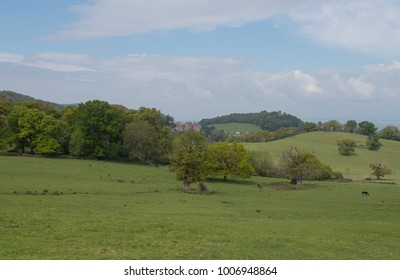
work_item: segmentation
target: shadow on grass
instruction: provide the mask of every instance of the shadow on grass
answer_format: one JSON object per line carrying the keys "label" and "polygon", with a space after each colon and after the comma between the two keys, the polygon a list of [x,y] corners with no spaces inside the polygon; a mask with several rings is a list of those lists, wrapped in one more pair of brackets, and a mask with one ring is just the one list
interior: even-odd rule
{"label": "shadow on grass", "polygon": [[265,187],[269,187],[278,190],[301,190],[314,189],[320,187],[316,184],[292,184],[288,182],[274,182],[270,183],[266,183],[260,184],[261,189],[262,188]]}
{"label": "shadow on grass", "polygon": [[257,184],[257,183],[248,179],[230,178],[229,178],[226,180],[222,179],[224,178],[212,177],[208,177],[206,180],[207,182],[212,183],[232,184],[241,185],[251,185],[256,186]]}

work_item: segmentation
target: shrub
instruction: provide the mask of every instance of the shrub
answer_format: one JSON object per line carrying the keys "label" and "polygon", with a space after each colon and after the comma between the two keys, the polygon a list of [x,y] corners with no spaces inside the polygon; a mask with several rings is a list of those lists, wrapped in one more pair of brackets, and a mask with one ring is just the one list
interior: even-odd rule
{"label": "shrub", "polygon": [[337,146],[338,144],[338,150],[341,155],[350,156],[355,154],[355,151],[356,143],[354,140],[350,139],[345,139],[338,141]]}

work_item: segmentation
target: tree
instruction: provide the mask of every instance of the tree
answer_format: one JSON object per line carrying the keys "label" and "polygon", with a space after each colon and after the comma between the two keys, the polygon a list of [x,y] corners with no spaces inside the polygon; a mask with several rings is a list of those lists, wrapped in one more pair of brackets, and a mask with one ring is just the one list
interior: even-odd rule
{"label": "tree", "polygon": [[80,155],[101,158],[110,158],[117,157],[118,150],[122,150],[122,134],[126,123],[126,119],[120,109],[112,107],[108,102],[98,100],[94,100],[78,105],[76,112],[76,129],[81,132],[74,134],[83,136],[81,140],[74,143],[80,143],[82,147],[74,147],[74,150],[80,150]]}
{"label": "tree", "polygon": [[204,135],[200,132],[198,132],[193,130],[189,130],[186,132],[177,139],[177,145],[178,147],[182,147],[195,146],[197,149],[204,150],[206,146],[206,139]]}
{"label": "tree", "polygon": [[278,173],[278,171],[271,156],[267,151],[262,151],[264,152],[252,152],[251,157],[252,164],[254,168],[256,173],[258,176],[269,177],[276,177]]}
{"label": "tree", "polygon": [[354,133],[357,129],[358,125],[357,121],[353,120],[351,120],[347,121],[344,125],[344,131],[350,133]]}
{"label": "tree", "polygon": [[363,135],[370,136],[376,133],[377,129],[377,128],[374,123],[367,121],[362,121],[364,122],[360,122],[358,125],[357,133]]}
{"label": "tree", "polygon": [[0,148],[1,150],[2,146],[8,135],[7,131],[8,125],[8,116],[10,112],[12,109],[12,104],[4,99],[0,97]]}
{"label": "tree", "polygon": [[281,158],[280,167],[281,174],[285,177],[290,178],[297,184],[302,184],[303,180],[310,179],[330,179],[333,173],[331,169],[328,165],[322,164],[316,156],[310,153],[304,151],[296,147],[294,149],[293,147],[283,153]]}
{"label": "tree", "polygon": [[354,140],[350,139],[345,139],[338,141],[338,150],[341,155],[350,156],[355,154],[355,151],[356,143]]}
{"label": "tree", "polygon": [[309,132],[318,131],[318,127],[316,123],[312,122],[304,122],[302,126],[305,132]]}
{"label": "tree", "polygon": [[171,166],[170,164],[169,170],[175,173],[178,181],[183,181],[185,191],[189,189],[191,183],[198,182],[205,178],[207,174],[207,168],[206,168],[204,152],[200,150],[196,147],[191,145],[191,146],[182,147],[176,151],[170,158]]}
{"label": "tree", "polygon": [[326,131],[332,132],[337,131],[341,131],[343,129],[342,124],[335,120],[331,120],[322,124],[323,130]]}
{"label": "tree", "polygon": [[147,121],[139,120],[134,122],[127,125],[123,134],[123,138],[124,148],[127,153],[129,158],[143,163],[152,162],[159,162],[162,153],[160,139],[154,127],[150,125]]}
{"label": "tree", "polygon": [[398,127],[397,126],[389,125],[382,129],[379,133],[379,135],[382,139],[393,140],[399,141],[400,139],[400,131]]}
{"label": "tree", "polygon": [[250,156],[248,152],[242,144],[235,143],[229,144],[225,142],[218,142],[220,143],[215,143],[207,147],[207,159],[209,166],[210,170],[210,174],[217,175],[222,175],[226,181],[228,176],[250,177],[254,170],[252,166],[249,161]]}
{"label": "tree", "polygon": [[372,175],[376,176],[377,180],[379,180],[386,175],[392,174],[392,170],[386,166],[386,164],[379,162],[377,163],[372,163],[370,164],[370,168],[373,170]]}
{"label": "tree", "polygon": [[52,115],[48,115],[44,112],[37,109],[32,109],[22,106],[15,106],[11,112],[8,121],[10,133],[10,139],[9,137],[10,144],[14,146],[18,150],[24,153],[27,147],[33,155],[35,153],[56,153],[60,147],[60,145],[54,137],[55,130],[57,126],[57,122]]}
{"label": "tree", "polygon": [[379,148],[383,145],[379,142],[379,135],[375,134],[371,134],[373,135],[368,136],[366,143],[367,149],[375,151],[376,150],[381,149]]}
{"label": "tree", "polygon": [[166,162],[168,159],[167,155],[171,152],[173,148],[172,143],[172,137],[171,130],[175,125],[172,117],[168,115],[163,115],[160,111],[155,108],[140,107],[139,110],[131,110],[131,118],[134,120],[138,120],[147,121],[155,130],[158,135],[160,141],[161,149],[163,153],[160,158],[160,161]]}

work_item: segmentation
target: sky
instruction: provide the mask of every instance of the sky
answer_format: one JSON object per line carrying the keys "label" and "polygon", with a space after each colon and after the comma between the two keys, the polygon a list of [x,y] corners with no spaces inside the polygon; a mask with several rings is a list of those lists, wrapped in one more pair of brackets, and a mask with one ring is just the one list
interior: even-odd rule
{"label": "sky", "polygon": [[234,113],[282,111],[296,116],[303,120],[375,120],[399,123],[400,85],[400,1],[396,0],[211,0],[47,0],[1,0],[0,19],[0,90],[11,90],[40,99],[63,104],[72,104],[98,99],[136,109],[142,106],[156,108],[180,121],[193,121]]}

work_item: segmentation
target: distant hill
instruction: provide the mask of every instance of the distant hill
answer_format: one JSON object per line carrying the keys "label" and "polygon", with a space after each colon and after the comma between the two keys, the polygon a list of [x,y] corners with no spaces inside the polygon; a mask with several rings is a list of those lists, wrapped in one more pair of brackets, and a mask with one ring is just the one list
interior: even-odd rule
{"label": "distant hill", "polygon": [[261,127],[261,129],[271,131],[275,131],[280,128],[293,127],[299,127],[303,122],[298,118],[292,115],[286,113],[278,112],[268,112],[264,111],[257,113],[236,113],[232,114],[209,119],[204,119],[199,122],[204,126],[216,124],[233,123],[243,123],[252,124]]}
{"label": "distant hill", "polygon": [[11,91],[3,90],[1,91],[0,92],[0,98],[2,98],[12,103],[25,102],[34,101],[41,102],[54,107],[60,110],[66,106],[64,105],[36,99],[30,96],[18,93]]}

